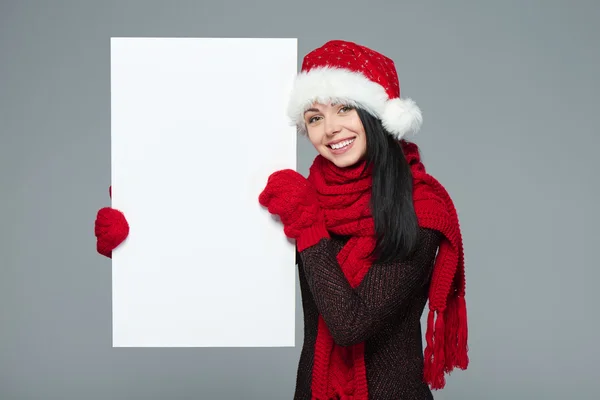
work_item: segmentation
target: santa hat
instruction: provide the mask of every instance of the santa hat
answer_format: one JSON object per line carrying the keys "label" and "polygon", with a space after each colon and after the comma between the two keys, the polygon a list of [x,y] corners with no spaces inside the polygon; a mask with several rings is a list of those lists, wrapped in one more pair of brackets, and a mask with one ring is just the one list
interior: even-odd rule
{"label": "santa hat", "polygon": [[288,107],[288,116],[301,133],[306,133],[303,113],[315,102],[326,103],[330,102],[341,103],[363,109],[381,120],[385,129],[396,138],[400,139],[410,133],[416,133],[422,125],[422,112],[413,100],[400,98],[400,87],[394,62],[389,58],[373,50],[355,43],[341,40],[332,40],[307,54],[303,61],[302,68],[295,81]]}

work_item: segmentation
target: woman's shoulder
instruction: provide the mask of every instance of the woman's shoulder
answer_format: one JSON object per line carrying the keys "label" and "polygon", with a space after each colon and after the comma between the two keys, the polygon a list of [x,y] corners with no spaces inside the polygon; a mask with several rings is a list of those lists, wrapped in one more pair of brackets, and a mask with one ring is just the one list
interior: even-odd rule
{"label": "woman's shoulder", "polygon": [[439,231],[435,229],[424,227],[419,227],[419,237],[418,246],[421,247],[434,248],[438,247],[444,235]]}
{"label": "woman's shoulder", "polygon": [[396,258],[388,264],[395,266],[406,264],[406,263],[413,264],[428,264],[432,257],[435,257],[442,240],[443,235],[437,230],[419,226],[418,229],[418,233],[416,243],[408,255],[398,254]]}

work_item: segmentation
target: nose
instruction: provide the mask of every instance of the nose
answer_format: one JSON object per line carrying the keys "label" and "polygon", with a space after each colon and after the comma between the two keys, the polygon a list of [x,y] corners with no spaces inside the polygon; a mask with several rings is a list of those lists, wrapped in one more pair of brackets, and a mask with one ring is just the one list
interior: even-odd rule
{"label": "nose", "polygon": [[336,118],[334,117],[330,117],[325,119],[325,131],[326,135],[331,136],[335,135],[335,134],[339,133],[340,129],[340,125]]}

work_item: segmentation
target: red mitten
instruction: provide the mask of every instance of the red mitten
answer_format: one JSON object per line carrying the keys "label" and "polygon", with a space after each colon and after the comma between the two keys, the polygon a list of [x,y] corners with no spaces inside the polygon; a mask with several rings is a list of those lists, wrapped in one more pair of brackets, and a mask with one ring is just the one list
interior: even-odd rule
{"label": "red mitten", "polygon": [[278,215],[284,226],[284,233],[290,238],[295,239],[299,252],[317,243],[323,238],[328,238],[329,234],[325,226],[324,216],[319,204],[316,191],[310,182],[300,174],[290,169],[274,172],[269,178],[265,188],[259,197],[260,204],[267,208],[271,214]]}
{"label": "red mitten", "polygon": [[[124,215],[121,211],[108,207],[104,207],[98,211],[95,223],[95,235],[97,239],[97,249],[98,253],[112,259],[112,251],[122,243],[129,234],[129,225]],[[109,187],[109,195],[112,195],[111,187]]]}

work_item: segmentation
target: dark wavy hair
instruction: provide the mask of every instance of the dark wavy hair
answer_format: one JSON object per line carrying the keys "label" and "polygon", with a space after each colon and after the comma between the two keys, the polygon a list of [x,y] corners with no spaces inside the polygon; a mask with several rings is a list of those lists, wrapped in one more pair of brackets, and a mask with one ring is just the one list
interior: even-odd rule
{"label": "dark wavy hair", "polygon": [[373,256],[380,262],[386,262],[405,259],[411,255],[418,243],[419,226],[413,203],[413,179],[410,167],[404,155],[400,142],[388,133],[380,120],[362,109],[356,108],[365,130],[367,143],[365,159],[367,167],[372,166],[372,184],[371,207],[377,238],[377,243]]}

